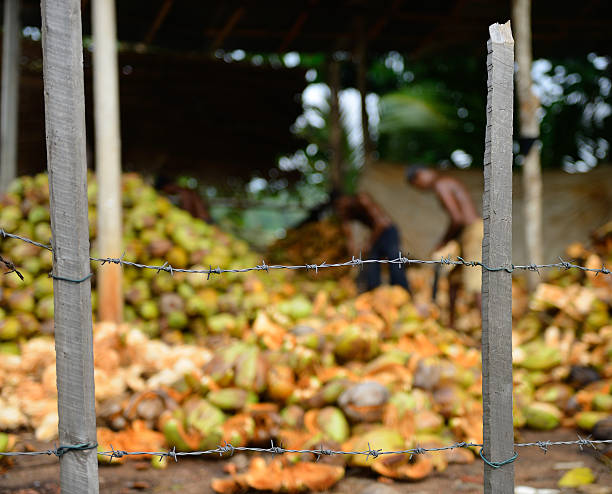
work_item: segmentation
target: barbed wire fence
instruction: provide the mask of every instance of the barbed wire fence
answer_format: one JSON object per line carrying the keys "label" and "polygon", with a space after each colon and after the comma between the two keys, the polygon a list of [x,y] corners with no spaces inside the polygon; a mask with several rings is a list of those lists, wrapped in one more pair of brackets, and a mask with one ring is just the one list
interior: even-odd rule
{"label": "barbed wire fence", "polygon": [[[507,266],[489,266],[479,261],[464,260],[461,256],[454,259],[450,257],[445,257],[438,259],[421,259],[405,257],[399,251],[396,259],[364,259],[360,257],[354,257],[344,262],[329,263],[325,262],[290,265],[276,264],[267,264],[263,259],[261,264],[242,268],[230,268],[212,267],[201,269],[191,269],[174,267],[167,262],[161,265],[149,265],[125,260],[124,257],[119,258],[103,257],[90,257],[91,261],[98,262],[102,264],[114,264],[155,271],[158,273],[165,272],[172,274],[177,273],[202,274],[209,278],[214,275],[220,275],[228,273],[242,273],[258,271],[285,270],[301,270],[318,272],[318,270],[327,268],[360,267],[375,264],[383,264],[395,266],[426,265],[461,266],[481,269],[491,272],[500,272],[513,273],[517,271],[532,271],[539,272],[545,269],[554,269],[565,270],[576,269],[589,273],[608,275],[612,274],[612,270],[606,268],[605,264],[600,268],[595,268],[584,266],[567,261],[561,258],[556,263],[538,264],[533,263],[525,264],[511,264]],[[52,246],[32,240],[26,237],[7,232],[0,227],[0,237],[16,239],[52,251]],[[9,269],[6,274],[14,272],[23,279],[13,262],[0,257],[0,261]]]}
{"label": "barbed wire fence", "polygon": [[[479,455],[485,463],[494,468],[498,468],[517,459],[519,455],[515,452],[514,456],[504,462],[492,462],[486,459],[483,454],[484,443],[464,442],[459,442],[439,447],[417,447],[399,450],[385,450],[373,448],[369,443],[367,450],[348,451],[321,448],[317,449],[287,449],[281,445],[275,445],[272,439],[270,447],[266,448],[260,447],[234,446],[229,442],[212,449],[196,451],[177,451],[175,447],[166,451],[128,451],[112,448],[107,451],[98,451],[98,455],[109,458],[109,460],[132,456],[147,456],[163,458],[170,458],[176,462],[183,457],[213,456],[226,457],[231,457],[237,452],[244,452],[263,453],[275,455],[292,454],[312,454],[318,460],[325,456],[364,456],[374,459],[387,455],[408,455],[410,460],[415,455],[459,449],[479,448]],[[577,446],[582,451],[586,447],[599,451],[597,445],[612,444],[612,439],[605,439],[601,440],[578,436],[578,440],[556,441],[544,440],[532,442],[514,443],[514,448],[537,447],[545,453],[553,446]],[[99,448],[97,443],[85,443],[74,445],[61,445],[52,449],[36,451],[26,451],[0,452],[0,456],[10,457],[23,456],[55,456],[59,458],[71,451],[76,451]]]}
{"label": "barbed wire fence", "polygon": [[[358,268],[373,264],[386,264],[399,267],[413,265],[448,265],[482,269],[492,272],[540,271],[546,269],[571,270],[575,269],[596,275],[611,275],[612,271],[604,265],[600,268],[591,268],[560,259],[559,262],[544,264],[513,264],[509,266],[488,266],[481,262],[466,260],[462,258],[420,259],[404,257],[400,251],[396,259],[365,259],[354,257],[346,262],[330,263],[325,262],[293,265],[268,264],[264,261],[259,265],[241,268],[226,268],[190,269],[173,267],[167,262],[161,265],[150,265],[133,262],[120,258],[90,257],[91,261],[103,264],[110,263],[132,268],[152,270],[159,274],[163,272],[170,274],[179,273],[201,274],[209,278],[213,275],[259,271],[282,270],[301,270],[318,272],[319,269],[354,267]],[[249,452],[279,455],[286,454],[312,454],[317,460],[323,456],[362,455],[373,459],[386,455],[416,455],[465,448],[480,448],[479,455],[485,463],[494,468],[498,468],[518,458],[518,453],[504,462],[491,462],[483,454],[484,443],[460,442],[436,448],[417,447],[401,450],[387,451],[369,446],[367,450],[355,451],[346,451],[330,449],[288,449],[272,442],[269,448],[238,446],[226,443],[215,448],[201,451],[178,451],[174,448],[166,451],[128,451],[111,448],[107,451],[98,451],[98,455],[109,458],[110,460],[133,456],[148,456],[178,460],[183,457],[190,457],[216,455],[227,458],[237,452]],[[538,447],[545,453],[551,446],[578,446],[581,450],[586,446],[598,451],[597,446],[612,444],[612,439],[594,439],[579,437],[576,441],[542,441],[514,444],[514,448]],[[72,445],[61,445],[52,449],[36,451],[20,451],[0,452],[0,456],[9,457],[46,455],[60,457],[69,452],[97,448],[97,442]],[[0,227],[0,236],[5,239],[15,239],[51,251],[52,247],[24,236],[8,232]],[[13,262],[0,256],[0,262],[7,268],[6,275],[13,273],[23,280],[23,276]],[[91,274],[83,279],[66,281],[83,282],[90,278]]]}
{"label": "barbed wire fence", "polygon": [[[599,452],[599,446],[612,444],[612,439],[579,438],[571,441],[549,441],[515,443],[512,438],[512,404],[508,407],[508,390],[512,389],[510,344],[500,352],[489,344],[485,350],[484,333],[489,340],[496,335],[508,339],[511,328],[508,324],[508,305],[512,294],[507,294],[509,275],[518,271],[539,272],[546,269],[576,269],[596,276],[612,274],[612,271],[603,265],[600,267],[583,266],[560,258],[558,261],[546,264],[510,264],[507,226],[511,224],[511,125],[507,125],[507,116],[513,113],[506,110],[512,107],[512,91],[504,91],[504,87],[512,87],[512,63],[503,63],[503,58],[510,53],[500,38],[489,44],[489,78],[492,80],[492,71],[496,65],[499,79],[494,86],[491,81],[488,92],[487,140],[485,144],[485,239],[488,256],[483,256],[483,261],[466,260],[462,258],[417,259],[406,257],[400,251],[395,259],[364,259],[356,256],[344,262],[320,262],[297,265],[267,264],[264,260],[261,264],[241,268],[222,268],[221,266],[196,269],[174,267],[167,262],[161,265],[149,265],[126,260],[125,255],[119,258],[90,257],[90,261],[172,274],[179,273],[201,274],[209,279],[213,276],[227,273],[269,272],[273,270],[303,270],[317,272],[322,269],[354,267],[358,268],[381,263],[400,269],[411,265],[445,265],[481,269],[484,273],[498,273],[487,281],[488,320],[483,322],[483,382],[488,382],[490,388],[504,388],[504,396],[485,394],[483,385],[483,423],[489,427],[484,427],[483,443],[459,442],[440,447],[420,447],[389,451],[368,444],[368,448],[356,451],[325,449],[288,449],[271,441],[270,447],[234,446],[228,442],[206,451],[176,451],[175,448],[166,451],[128,451],[112,448],[97,454],[110,460],[132,456],[157,456],[161,460],[168,458],[177,461],[184,457],[213,456],[229,457],[238,452],[283,455],[284,454],[312,454],[317,460],[325,456],[359,455],[371,460],[385,455],[407,455],[408,457],[463,448],[478,449],[478,455],[489,468],[485,467],[484,485],[485,493],[493,492],[491,485],[496,485],[498,492],[511,492],[508,487],[513,486],[513,462],[519,457],[516,448],[536,447],[546,453],[553,446],[576,446],[582,450],[587,447]],[[67,454],[92,453],[100,447],[96,441],[73,444],[61,444],[54,448],[40,451],[0,451],[0,457],[40,456],[41,454],[61,458]],[[0,238],[15,239],[47,250],[54,251],[51,246],[0,228]],[[0,263],[7,269],[5,274],[13,274],[23,280],[23,275],[11,260],[0,257]],[[81,278],[60,277],[50,272],[50,277],[73,283],[87,282],[94,274],[90,272]],[[486,362],[503,369],[494,376],[487,374]],[[490,113],[505,116],[490,123]],[[496,24],[490,27],[500,36],[503,30]],[[497,52],[497,58],[491,56],[501,45],[508,53]],[[488,262],[488,259],[507,260],[508,262]],[[510,433],[503,436],[497,433],[502,429]],[[504,217],[504,211],[509,209],[509,217]],[[499,63],[505,72],[502,75]]]}

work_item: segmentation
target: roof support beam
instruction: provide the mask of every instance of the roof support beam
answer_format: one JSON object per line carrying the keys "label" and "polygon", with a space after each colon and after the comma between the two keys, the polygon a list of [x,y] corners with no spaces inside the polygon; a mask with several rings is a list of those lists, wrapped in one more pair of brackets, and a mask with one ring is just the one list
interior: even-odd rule
{"label": "roof support beam", "polygon": [[341,78],[339,61],[331,54],[328,64],[328,84],[330,88],[330,98],[329,102],[330,108],[329,118],[330,120],[329,143],[331,180],[333,189],[344,191],[344,176],[342,146],[342,129],[340,115],[339,94],[341,87]]}
{"label": "roof support beam", "polygon": [[412,55],[417,58],[424,53],[427,49],[441,39],[445,39],[441,35],[448,26],[454,25],[460,23],[455,23],[456,18],[460,12],[466,11],[465,6],[469,0],[459,0],[454,7],[448,16],[440,19],[439,23],[435,26],[414,51]]}
{"label": "roof support beam", "polygon": [[303,26],[309,17],[312,9],[320,2],[317,0],[311,0],[308,9],[301,12],[291,28],[284,37],[277,51],[281,53],[287,52],[288,48],[294,39],[299,35],[301,31]]}
{"label": "roof support beam", "polygon": [[219,49],[227,37],[246,12],[246,8],[242,6],[235,10],[227,21],[223,28],[219,31],[211,45],[211,52]]}
{"label": "roof support beam", "polygon": [[164,2],[160,8],[152,24],[147,33],[144,37],[142,43],[146,45],[151,44],[171,9],[175,0],[164,0]]}
{"label": "roof support beam", "polygon": [[404,0],[395,0],[391,6],[386,13],[377,20],[367,33],[367,39],[371,41],[378,37],[383,28],[387,25],[392,16],[395,16],[398,12]]}

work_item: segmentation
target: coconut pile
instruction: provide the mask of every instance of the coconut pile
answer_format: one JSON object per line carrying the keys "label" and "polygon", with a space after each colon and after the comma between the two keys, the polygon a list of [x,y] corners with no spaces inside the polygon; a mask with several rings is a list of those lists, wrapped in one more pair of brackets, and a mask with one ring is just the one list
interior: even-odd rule
{"label": "coconut pile", "polygon": [[[399,287],[382,287],[338,303],[323,288],[311,297],[298,293],[258,310],[252,322],[232,332],[208,336],[205,345],[168,344],[128,325],[96,324],[94,331],[95,372],[99,451],[119,450],[162,451],[176,446],[177,451],[208,450],[224,444],[269,447],[271,440],[287,449],[400,450],[415,447],[438,447],[459,441],[482,442],[480,352],[470,335],[444,328],[432,307],[413,304],[408,294]],[[546,430],[562,426],[578,427],[600,438],[610,434],[612,403],[612,332],[609,317],[612,295],[610,279],[566,271],[552,283],[541,285],[513,330],[515,366],[515,426]],[[445,469],[449,463],[472,463],[478,451],[459,449],[413,456],[391,454],[374,459],[363,456],[322,456],[318,462],[312,454],[250,456],[247,463],[234,462],[226,464],[227,477],[212,480],[213,489],[225,493],[251,489],[298,492],[327,489],[341,478],[348,466],[371,469],[381,476],[414,481]],[[19,355],[9,355],[0,360],[0,430],[14,433],[33,428],[38,439],[53,440],[57,431],[56,386],[53,339],[45,335],[21,342]],[[163,469],[167,463],[153,457],[151,466]],[[244,283],[256,283],[258,277],[246,277]],[[108,456],[99,456],[100,462],[108,462]],[[129,461],[124,457],[111,463]]]}
{"label": "coconut pile", "polygon": [[[241,274],[229,273],[207,279],[206,275],[177,273],[172,276],[162,276],[154,270],[134,269],[124,269],[125,301],[124,318],[131,326],[138,327],[151,337],[160,337],[169,342],[193,341],[209,334],[237,331],[255,317],[256,311],[282,296],[287,287],[283,282],[291,277],[290,273],[274,271],[260,277],[255,289],[244,283],[245,277]],[[207,269],[211,267],[238,268],[260,265],[262,259],[251,251],[246,243],[217,228],[191,216],[158,193],[137,174],[124,174],[122,178],[123,234],[124,260],[158,267],[167,262],[175,268]],[[16,239],[7,238],[0,241],[0,255],[16,265],[25,280],[13,275],[0,277],[0,345],[4,352],[15,351],[17,342],[35,335],[53,333],[53,281],[48,275],[52,267],[52,252]],[[5,195],[0,198],[0,229],[46,244],[50,244],[49,199],[48,179],[45,173],[33,177],[25,176],[14,181]],[[105,253],[97,252],[96,233],[97,184],[91,173],[88,180],[89,222],[93,257],[106,257]],[[355,293],[352,285],[332,285],[336,299]],[[92,282],[92,304],[95,315],[97,303],[96,278]],[[311,294],[321,286],[313,283],[300,286]],[[100,263],[92,263],[94,276]]]}
{"label": "coconut pile", "polygon": [[[178,451],[209,450],[221,445],[269,447],[271,440],[287,449],[365,450],[401,450],[416,447],[439,447],[460,441],[482,443],[481,371],[475,308],[463,299],[459,305],[464,331],[448,330],[438,308],[425,301],[428,287],[419,273],[410,273],[416,299],[399,287],[383,287],[357,296],[351,283],[289,277],[286,272],[231,274],[206,281],[206,277],[152,272],[126,267],[126,324],[94,323],[95,384],[99,450],[162,451],[174,448]],[[521,426],[546,431],[563,425],[588,431],[596,438],[612,438],[612,277],[572,270],[547,272],[533,297],[526,298],[518,280],[513,288],[514,421],[519,435]],[[57,394],[51,312],[43,313],[53,290],[46,275],[51,267],[46,251],[3,239],[0,253],[15,263],[26,278],[22,283],[14,273],[2,277],[0,348],[0,449],[23,448],[18,433],[30,429],[40,441],[52,441],[57,435]],[[126,175],[123,182],[124,191],[126,259],[160,265],[167,260],[175,267],[214,266],[233,267],[259,264],[246,245],[214,227],[186,216],[133,175]],[[348,466],[369,469],[386,478],[418,481],[454,463],[472,463],[479,451],[457,449],[418,455],[386,455],[375,458],[362,455],[314,457],[311,453],[253,456],[226,464],[227,477],[212,480],[214,491],[228,493],[252,489],[291,492],[325,490],[342,478]],[[46,176],[20,180],[2,201],[0,227],[47,243],[48,213],[44,207]],[[593,250],[572,244],[567,257],[592,268],[612,267],[612,225],[598,230]],[[165,468],[168,462],[152,458],[152,468]],[[90,182],[90,201],[95,197],[95,183]],[[113,465],[130,460],[125,457],[112,460]],[[98,455],[101,463],[109,463],[109,456]],[[93,206],[89,224],[95,225]]]}

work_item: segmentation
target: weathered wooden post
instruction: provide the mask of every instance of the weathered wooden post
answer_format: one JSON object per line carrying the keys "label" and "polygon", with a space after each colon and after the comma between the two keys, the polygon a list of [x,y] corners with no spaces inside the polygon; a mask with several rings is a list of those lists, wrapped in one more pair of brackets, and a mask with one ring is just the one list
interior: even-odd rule
{"label": "weathered wooden post", "polygon": [[[540,146],[538,140],[540,136],[540,125],[538,114],[540,107],[539,99],[532,91],[531,65],[533,60],[532,51],[531,14],[531,0],[513,0],[512,12],[514,29],[518,70],[516,75],[517,97],[519,104],[519,112],[520,142],[524,143],[521,150],[525,153],[523,165],[522,181],[524,193],[524,229],[527,257],[526,262],[539,264],[543,263],[542,248],[543,237],[542,224],[542,182],[540,156]],[[534,290],[539,280],[538,272],[527,272],[529,289]]]}
{"label": "weathered wooden post", "polygon": [[361,111],[362,144],[364,157],[364,167],[368,166],[372,157],[372,143],[369,128],[369,117],[366,104],[367,88],[367,40],[365,30],[365,19],[359,18],[358,34],[359,38],[357,44],[356,52],[357,76],[357,87],[360,93]]}
{"label": "weathered wooden post", "polygon": [[328,75],[330,92],[329,135],[329,143],[331,155],[330,166],[331,178],[333,189],[344,189],[343,179],[344,177],[343,168],[342,143],[342,130],[340,116],[339,94],[341,83],[340,65],[332,53],[328,68]]}
{"label": "weathered wooden post", "polygon": [[[484,465],[484,493],[512,494],[514,490],[514,468],[512,462],[500,465],[513,457],[512,336],[512,300],[511,273],[504,271],[488,271],[483,266],[482,279],[482,364],[483,386],[483,456],[490,463]],[[483,255],[484,266],[512,266],[512,161],[514,44],[509,21],[505,25],[494,24],[489,27],[490,37],[488,44],[487,120],[484,162],[483,216],[484,222]]]}
{"label": "weathered wooden post", "polygon": [[[115,5],[114,0],[92,0],[92,9],[94,98],[95,152],[96,174],[98,186],[97,219],[97,247],[101,257],[120,258],[122,246],[121,209],[121,155],[118,74]],[[121,322],[123,309],[122,274],[121,265],[108,263],[98,268],[97,283],[99,299],[98,319],[105,321]]]}
{"label": "weathered wooden post", "polygon": [[56,358],[58,395],[59,443],[70,447],[60,458],[60,477],[62,493],[98,493],[98,480],[94,384],[88,223],[82,29],[80,0],[42,0],[41,7],[46,136],[50,194],[53,259]]}
{"label": "weathered wooden post", "polygon": [[20,43],[19,0],[4,0],[4,15],[2,64],[0,132],[0,193],[5,192],[9,184],[16,178],[17,170],[18,124],[19,78]]}

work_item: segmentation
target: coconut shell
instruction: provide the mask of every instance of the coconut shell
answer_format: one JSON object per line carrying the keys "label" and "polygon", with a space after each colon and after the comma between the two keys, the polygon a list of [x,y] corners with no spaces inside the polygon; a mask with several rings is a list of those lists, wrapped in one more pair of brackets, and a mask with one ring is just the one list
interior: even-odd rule
{"label": "coconut shell", "polygon": [[291,395],[295,386],[295,377],[293,371],[289,366],[279,365],[273,365],[268,369],[267,376],[267,382],[268,394],[272,400],[284,403]]}
{"label": "coconut shell", "polygon": [[592,430],[592,436],[596,439],[605,439],[609,440],[612,439],[612,416],[605,418],[596,422]]}
{"label": "coconut shell", "polygon": [[227,443],[231,444],[236,447],[247,446],[254,436],[255,432],[255,420],[248,414],[243,413],[232,416],[223,424],[222,429],[223,433],[222,440]]}
{"label": "coconut shell", "polygon": [[414,455],[411,461],[404,461],[409,455],[386,455],[383,461],[377,462],[372,465],[372,469],[383,476],[395,479],[410,480],[414,481],[423,479],[433,472],[434,466],[430,455]]}
{"label": "coconut shell", "polygon": [[390,395],[387,388],[374,381],[366,381],[352,386],[342,393],[338,399],[338,403],[346,415],[353,421],[366,422],[375,422],[381,420],[384,410],[384,406],[389,399]]}

